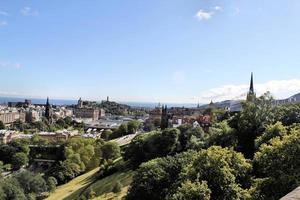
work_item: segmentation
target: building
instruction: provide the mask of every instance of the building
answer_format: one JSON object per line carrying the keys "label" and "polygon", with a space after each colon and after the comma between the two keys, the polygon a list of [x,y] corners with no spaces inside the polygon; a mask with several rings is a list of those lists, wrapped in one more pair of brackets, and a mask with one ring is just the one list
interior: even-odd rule
{"label": "building", "polygon": [[47,97],[47,99],[45,107],[45,116],[50,123],[52,120],[52,111],[51,106],[49,102],[49,97]]}
{"label": "building", "polygon": [[253,101],[256,97],[256,95],[254,91],[253,77],[253,73],[251,73],[250,87],[248,92],[247,95],[247,101]]}
{"label": "building", "polygon": [[105,111],[103,109],[89,108],[75,108],[73,111],[74,116],[77,118],[90,118],[94,121],[98,120],[100,117],[104,117],[105,115]]}
{"label": "building", "polygon": [[0,114],[0,121],[1,121],[5,124],[10,124],[18,120],[23,121],[21,122],[25,122],[25,113],[20,111],[1,111]]}

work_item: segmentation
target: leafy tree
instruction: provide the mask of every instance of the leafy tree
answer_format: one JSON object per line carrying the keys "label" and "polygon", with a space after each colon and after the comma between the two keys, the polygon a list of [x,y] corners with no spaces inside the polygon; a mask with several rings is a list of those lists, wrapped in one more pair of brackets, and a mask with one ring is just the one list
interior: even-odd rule
{"label": "leafy tree", "polygon": [[118,144],[115,142],[108,142],[104,144],[101,149],[102,151],[102,158],[106,160],[112,160],[116,159],[121,156],[120,152],[120,148]]}
{"label": "leafy tree", "polygon": [[251,197],[248,191],[250,180],[250,172],[252,168],[250,162],[246,160],[242,154],[226,148],[216,147],[218,146],[213,146],[208,149],[200,151],[197,156],[194,162],[186,167],[181,174],[183,179],[187,179],[193,182],[196,181],[207,181],[208,186],[211,191],[211,199],[221,200],[243,199]]}
{"label": "leafy tree", "polygon": [[278,122],[272,125],[268,125],[264,133],[259,137],[255,140],[255,145],[257,149],[263,144],[265,143],[269,143],[269,141],[273,138],[278,137],[282,137],[287,134],[287,128],[280,122]]}
{"label": "leafy tree", "polygon": [[23,191],[18,182],[13,178],[9,178],[11,179],[6,179],[5,182],[1,182],[3,193],[5,197],[5,199],[14,200],[27,200],[27,199]]}
{"label": "leafy tree", "polygon": [[173,128],[171,129],[165,129],[162,133],[160,139],[159,151],[161,156],[166,156],[166,155],[175,153],[177,151],[178,143],[180,132],[178,129]]}
{"label": "leafy tree", "polygon": [[11,163],[12,159],[12,158],[15,154],[16,153],[16,149],[15,148],[11,146],[6,144],[2,144],[1,146],[0,144],[0,160],[5,164]]}
{"label": "leafy tree", "polygon": [[285,135],[281,138],[277,137],[273,139],[267,144],[262,144],[258,152],[256,152],[254,159],[254,167],[255,173],[257,177],[262,179],[258,185],[257,189],[260,193],[263,198],[272,200],[278,199],[285,195],[292,190],[299,186],[300,180],[300,162],[299,158],[300,152],[300,132],[293,132],[289,135]]}
{"label": "leafy tree", "polygon": [[6,128],[4,123],[1,121],[0,122],[0,130],[2,130]]}
{"label": "leafy tree", "polygon": [[72,124],[72,118],[68,116],[64,118],[64,121],[66,125],[71,126]]}
{"label": "leafy tree", "polygon": [[[253,99],[253,101],[247,101],[242,103],[242,110],[240,114],[235,116],[231,123],[232,127],[237,129],[239,146],[238,150],[240,150],[248,158],[252,158],[254,154],[255,150],[255,139],[261,135],[269,124],[273,124],[275,119],[273,109],[273,105],[272,103],[273,99],[269,92],[258,98]],[[232,124],[232,122],[236,122],[236,124]]]}
{"label": "leafy tree", "polygon": [[167,156],[169,157],[159,158],[155,159],[142,164],[141,165],[134,175],[133,180],[127,195],[126,200],[132,200],[139,199],[150,200],[154,199],[159,200],[165,200],[168,195],[175,193],[176,189],[180,186],[180,182],[176,181],[179,179],[179,175],[183,168],[192,162],[195,158],[196,152],[192,151],[179,154],[173,157]]}
{"label": "leafy tree", "polygon": [[127,123],[128,134],[132,134],[136,133],[136,132],[139,128],[141,124],[139,121],[135,120],[131,121]]}
{"label": "leafy tree", "polygon": [[207,139],[206,137],[205,144],[206,142],[205,146],[208,147],[215,145],[216,145],[224,147],[231,147],[235,148],[237,146],[238,140],[236,130],[232,128],[228,125],[226,121],[222,121],[224,122],[217,123],[213,125],[213,126],[209,128],[209,135]]}
{"label": "leafy tree", "polygon": [[123,186],[122,185],[119,181],[117,181],[114,186],[112,190],[112,192],[117,194],[121,192]]}
{"label": "leafy tree", "polygon": [[112,137],[110,136],[114,133],[109,129],[107,129],[103,131],[101,135],[101,138],[105,140],[110,140],[108,139]]}
{"label": "leafy tree", "polygon": [[16,169],[20,169],[22,166],[27,165],[28,161],[29,161],[28,157],[25,153],[21,152],[17,153],[12,157],[12,163],[11,163],[13,168]]}
{"label": "leafy tree", "polygon": [[49,176],[51,177],[48,177],[47,181],[48,189],[51,193],[52,192],[55,190],[58,183],[55,177]]}
{"label": "leafy tree", "polygon": [[176,193],[167,198],[167,200],[210,200],[210,197],[211,191],[208,187],[207,183],[204,181],[200,182],[202,183],[197,182],[197,181],[193,183],[191,181],[187,181],[183,183],[182,183],[180,187],[177,189]]}

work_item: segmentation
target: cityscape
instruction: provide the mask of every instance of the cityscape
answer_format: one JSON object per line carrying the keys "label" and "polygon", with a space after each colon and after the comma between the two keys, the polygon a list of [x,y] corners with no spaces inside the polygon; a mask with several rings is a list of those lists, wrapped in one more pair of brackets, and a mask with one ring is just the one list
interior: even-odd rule
{"label": "cityscape", "polygon": [[299,67],[300,2],[292,0],[274,2],[270,0],[263,1],[255,0],[250,2],[231,0],[226,2],[217,0],[115,1],[40,1],[36,0],[20,1],[2,0],[0,4],[0,129],[0,200],[232,200],[300,200],[300,72]]}

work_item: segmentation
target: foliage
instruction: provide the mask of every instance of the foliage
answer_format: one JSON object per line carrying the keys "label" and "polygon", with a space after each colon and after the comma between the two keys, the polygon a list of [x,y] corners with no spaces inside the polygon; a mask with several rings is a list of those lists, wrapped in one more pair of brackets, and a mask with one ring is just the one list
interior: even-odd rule
{"label": "foliage", "polygon": [[133,177],[133,181],[128,192],[126,199],[129,200],[139,199],[150,200],[154,199],[159,200],[164,200],[169,194],[173,194],[176,190],[179,185],[177,181],[179,175],[183,168],[194,160],[196,152],[192,151],[179,154],[173,157],[167,156],[169,157],[159,158],[155,159],[142,164],[137,171]]}
{"label": "foliage", "polygon": [[209,135],[205,140],[205,147],[209,147],[215,145],[225,147],[234,148],[237,146],[238,140],[236,130],[230,127],[226,121],[222,121],[224,122],[217,123],[213,125],[213,126],[209,128]]}
{"label": "foliage", "polygon": [[252,158],[254,154],[255,150],[255,139],[263,133],[267,125],[273,124],[275,120],[274,115],[272,103],[273,99],[269,92],[258,98],[254,98],[252,101],[248,101],[242,102],[242,111],[231,120],[230,126],[237,129],[238,141],[239,143],[238,150],[242,152],[248,158]]}
{"label": "foliage", "polygon": [[0,130],[2,130],[6,128],[4,123],[0,120]]}
{"label": "foliage", "polygon": [[27,155],[26,154],[22,152],[19,152],[15,154],[12,158],[11,164],[12,164],[13,169],[17,170],[21,168],[23,166],[27,164],[29,160]]}
{"label": "foliage", "polygon": [[203,180],[200,184],[198,181],[192,183],[190,180],[187,181],[181,184],[181,186],[177,189],[176,193],[167,198],[167,200],[210,200],[210,197],[211,191],[208,187],[207,183],[204,181]]}
{"label": "foliage", "polygon": [[120,152],[120,148],[118,144],[115,142],[108,142],[104,144],[101,148],[102,154],[102,158],[106,160],[114,160],[120,157],[121,156]]}
{"label": "foliage", "polygon": [[277,122],[277,123],[270,125],[268,125],[264,133],[255,140],[255,146],[257,150],[261,145],[265,143],[269,143],[269,141],[273,138],[277,137],[281,137],[287,134],[287,129],[281,122]]}
{"label": "foliage", "polygon": [[117,181],[114,186],[112,190],[112,192],[116,193],[120,193],[122,189],[123,186],[122,185],[119,181]]}
{"label": "foliage", "polygon": [[259,184],[258,189],[261,195],[265,199],[278,199],[285,195],[289,192],[300,185],[300,162],[299,158],[300,152],[300,132],[293,132],[289,135],[286,135],[281,138],[277,137],[273,139],[267,144],[263,144],[255,155],[254,160],[254,165],[255,173],[258,178],[263,178]]}
{"label": "foliage", "polygon": [[193,182],[196,181],[207,181],[208,186],[211,191],[211,198],[218,200],[218,199],[222,200],[243,199],[248,198],[250,194],[248,193],[247,188],[249,187],[250,179],[251,166],[250,162],[245,159],[242,154],[238,153],[230,149],[213,146],[208,149],[200,151],[197,156],[194,162],[186,167],[181,174],[182,179],[187,179]]}

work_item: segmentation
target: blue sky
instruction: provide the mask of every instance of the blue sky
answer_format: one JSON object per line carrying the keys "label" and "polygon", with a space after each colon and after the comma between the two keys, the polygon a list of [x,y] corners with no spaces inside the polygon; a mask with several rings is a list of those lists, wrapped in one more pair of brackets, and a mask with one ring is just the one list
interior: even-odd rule
{"label": "blue sky", "polygon": [[229,98],[243,98],[247,90],[251,71],[254,72],[257,93],[261,94],[267,90],[271,90],[275,97],[281,98],[300,91],[300,0],[255,0],[249,1],[235,0],[220,1],[208,0],[153,0],[149,1],[133,0],[88,0],[42,0],[0,0],[0,96],[19,96],[60,98],[75,99],[79,98],[99,100],[109,96],[116,101],[132,101],[193,103],[223,100]]}

